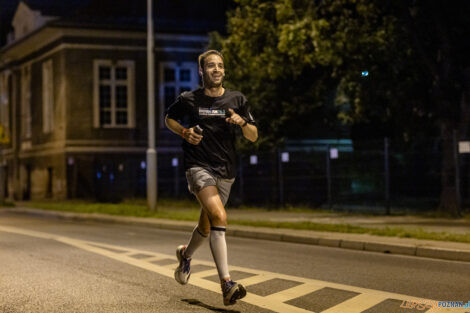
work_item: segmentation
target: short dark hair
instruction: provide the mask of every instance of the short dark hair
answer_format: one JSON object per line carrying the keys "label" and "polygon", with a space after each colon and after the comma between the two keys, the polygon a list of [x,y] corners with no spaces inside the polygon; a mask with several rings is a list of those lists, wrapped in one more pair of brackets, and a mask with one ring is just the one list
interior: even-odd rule
{"label": "short dark hair", "polygon": [[205,60],[209,55],[213,55],[214,54],[220,56],[223,62],[224,60],[223,56],[220,51],[214,50],[209,50],[199,55],[198,60],[199,67],[202,69],[204,69],[204,66]]}

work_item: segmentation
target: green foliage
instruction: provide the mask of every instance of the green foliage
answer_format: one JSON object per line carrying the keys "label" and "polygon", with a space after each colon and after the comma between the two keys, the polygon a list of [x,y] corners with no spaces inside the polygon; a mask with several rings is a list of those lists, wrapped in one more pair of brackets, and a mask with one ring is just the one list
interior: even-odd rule
{"label": "green foliage", "polygon": [[[383,115],[383,106],[371,106],[365,95],[368,82],[361,77],[361,72],[366,69],[376,78],[380,75],[379,66],[393,64],[390,60],[396,57],[396,47],[400,41],[396,34],[397,19],[392,16],[384,16],[381,2],[362,0],[328,0],[322,1],[300,0],[278,0],[274,1],[252,0],[240,0],[236,10],[230,13],[228,25],[229,35],[226,39],[217,34],[211,37],[212,47],[221,49],[224,55],[227,69],[227,86],[239,89],[248,96],[262,133],[260,146],[275,146],[287,137],[302,137],[327,136],[328,132],[318,133],[322,129],[334,129],[338,117],[344,122],[357,122],[373,116]],[[395,78],[389,77],[387,82]]]}
{"label": "green foliage", "polygon": [[13,202],[7,201],[2,201],[4,202],[0,202],[0,208],[10,208],[15,207],[15,204]]}
{"label": "green foliage", "polygon": [[[470,118],[469,102],[470,82],[470,42],[468,38],[470,27],[470,2],[466,0],[413,0],[384,1],[380,0],[237,0],[238,6],[229,16],[227,38],[213,34],[211,44],[224,52],[227,71],[227,87],[241,90],[249,99],[258,122],[260,135],[259,148],[270,148],[280,145],[285,138],[328,138],[345,136],[344,130],[337,121],[351,126],[352,139],[377,139],[386,136],[391,138],[395,149],[430,149],[440,143],[443,151],[441,171],[443,185],[441,198],[442,206],[456,207],[455,188],[447,175],[454,170],[452,155],[452,131],[458,128],[461,138],[468,138]],[[361,76],[362,71],[368,71],[368,76]]]}
{"label": "green foliage", "polygon": [[[429,63],[444,57],[451,58],[442,47],[444,43],[438,37],[440,23],[454,45],[462,45],[465,33],[459,30],[460,21],[467,7],[461,0],[449,4],[439,1],[324,0],[237,0],[239,6],[229,14],[228,25],[229,34],[225,39],[216,33],[211,36],[211,45],[224,53],[227,70],[227,86],[241,90],[247,95],[259,124],[261,139],[260,146],[269,147],[278,145],[285,137],[329,137],[333,134],[338,134],[338,119],[344,124],[373,124],[385,129],[377,137],[386,135],[404,141],[429,135],[443,111],[448,111],[446,115],[455,115],[456,100],[460,95],[457,77],[435,77]],[[436,84],[442,83],[441,78],[450,83],[442,84],[444,96],[440,99],[430,92]],[[361,77],[361,71],[369,71],[369,76]],[[432,104],[443,99],[447,105]],[[445,68],[435,68],[434,72],[445,72]],[[449,16],[455,16],[457,21],[447,20]],[[325,133],[326,128],[334,131]]]}

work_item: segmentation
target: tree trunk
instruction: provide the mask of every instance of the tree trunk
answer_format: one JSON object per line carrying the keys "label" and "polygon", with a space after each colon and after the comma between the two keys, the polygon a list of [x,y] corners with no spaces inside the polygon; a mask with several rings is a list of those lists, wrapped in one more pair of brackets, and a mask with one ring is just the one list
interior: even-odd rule
{"label": "tree trunk", "polygon": [[451,121],[442,121],[440,126],[441,134],[442,150],[441,173],[441,192],[439,210],[440,212],[454,216],[458,216],[459,212],[459,200],[457,195],[455,175],[454,147],[453,132],[454,130]]}

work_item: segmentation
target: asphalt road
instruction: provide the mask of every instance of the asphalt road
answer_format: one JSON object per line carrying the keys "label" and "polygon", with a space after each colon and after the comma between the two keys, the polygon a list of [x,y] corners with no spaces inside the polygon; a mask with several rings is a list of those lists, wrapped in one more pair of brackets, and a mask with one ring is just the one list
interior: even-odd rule
{"label": "asphalt road", "polygon": [[[406,302],[417,298],[445,301],[470,301],[470,263],[439,260],[297,244],[228,237],[229,261],[233,278],[246,284],[249,294],[246,299],[233,306],[223,306],[208,243],[193,256],[193,273],[189,284],[185,286],[178,285],[171,276],[176,265],[174,254],[176,246],[187,242],[189,233],[118,224],[102,224],[94,222],[78,222],[0,213],[0,312],[260,312],[394,313],[401,312],[424,312],[423,310],[400,307]],[[463,308],[448,312],[466,312]]]}

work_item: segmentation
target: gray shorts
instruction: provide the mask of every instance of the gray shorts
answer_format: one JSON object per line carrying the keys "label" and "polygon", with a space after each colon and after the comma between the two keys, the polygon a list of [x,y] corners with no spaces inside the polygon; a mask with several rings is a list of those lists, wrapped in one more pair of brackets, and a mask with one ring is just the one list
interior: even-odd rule
{"label": "gray shorts", "polygon": [[188,183],[188,188],[190,192],[196,195],[200,191],[204,188],[208,186],[216,186],[221,200],[224,206],[225,206],[228,200],[232,184],[233,184],[236,178],[229,179],[219,178],[212,174],[207,170],[201,167],[194,167],[186,170],[186,176]]}

